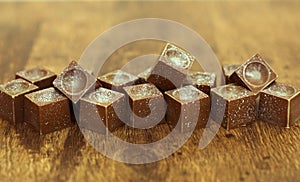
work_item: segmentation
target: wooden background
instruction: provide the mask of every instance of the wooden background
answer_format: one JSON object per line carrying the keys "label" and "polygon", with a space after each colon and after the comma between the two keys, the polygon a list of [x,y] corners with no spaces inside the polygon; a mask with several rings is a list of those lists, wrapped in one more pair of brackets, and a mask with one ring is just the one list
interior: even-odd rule
{"label": "wooden background", "polygon": [[[300,87],[299,63],[300,57],[300,2],[270,2],[250,1],[246,2],[131,2],[44,3],[40,2],[30,3],[0,3],[0,81],[5,82],[13,78],[16,71],[36,65],[42,65],[58,73],[73,59],[78,59],[85,48],[94,38],[102,32],[119,23],[136,18],[153,17],[171,19],[184,24],[193,29],[203,36],[212,47],[222,63],[241,63],[255,53],[260,52],[280,76],[279,80]],[[300,181],[300,128],[297,126],[287,129],[263,123],[259,121],[251,126],[230,131],[220,130],[209,146],[202,150],[198,148],[199,137],[195,135],[180,149],[167,159],[150,164],[142,165],[130,165],[116,162],[100,154],[88,144],[77,127],[71,128],[42,137],[22,125],[15,127],[10,126],[7,121],[0,120],[0,181],[230,181]],[[111,57],[120,61],[119,66],[133,57],[145,52],[159,52],[162,47],[156,43],[151,46],[142,42],[137,46],[128,46],[118,51]],[[150,139],[149,135],[153,138],[166,132],[166,127],[162,124],[152,133],[135,137],[126,128],[116,132],[136,142]],[[113,65],[108,65],[106,69],[114,69]]]}

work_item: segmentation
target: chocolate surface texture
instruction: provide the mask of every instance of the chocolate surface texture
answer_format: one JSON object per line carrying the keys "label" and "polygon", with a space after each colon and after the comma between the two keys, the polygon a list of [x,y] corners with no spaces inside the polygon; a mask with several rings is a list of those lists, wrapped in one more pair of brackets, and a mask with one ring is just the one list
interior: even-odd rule
{"label": "chocolate surface texture", "polygon": [[240,64],[224,64],[222,68],[223,68],[223,72],[225,77],[226,84],[230,84],[231,83],[230,79],[229,79],[232,74],[233,74],[235,70],[241,66]]}
{"label": "chocolate surface texture", "polygon": [[27,70],[23,70],[16,73],[16,78],[21,78],[39,87],[39,89],[43,89],[54,86],[53,85],[53,82],[57,76],[56,74],[51,71],[46,69],[42,67],[36,67]]}
{"label": "chocolate surface texture", "polygon": [[125,92],[123,88],[123,87],[133,85],[137,83],[138,83],[139,79],[138,77],[127,72],[120,70],[116,70],[112,72],[110,72],[108,73],[99,77],[98,79],[104,87],[109,89],[124,93]]}
{"label": "chocolate surface texture", "polygon": [[216,87],[216,75],[214,73],[202,72],[191,72],[190,71],[189,76],[190,83],[201,91],[207,94],[208,95],[210,95],[210,89]]}
{"label": "chocolate surface texture", "polygon": [[137,75],[139,78],[139,82],[137,83],[144,84],[142,83],[147,83],[147,80],[150,75],[152,71],[153,67],[151,67],[142,72]]}
{"label": "chocolate surface texture", "polygon": [[165,97],[167,104],[167,109],[166,120],[169,125],[173,128],[177,128],[182,133],[191,131],[195,128],[201,128],[205,127],[209,117],[210,109],[210,99],[208,95],[200,91],[193,86],[189,85],[184,87],[169,91],[165,92]]}
{"label": "chocolate surface texture", "polygon": [[153,126],[157,125],[159,123],[164,120],[165,108],[164,96],[163,95],[153,84],[145,83],[147,84],[141,84],[132,86],[124,87],[124,89],[127,94],[129,98],[129,102],[131,110],[129,118],[132,126],[136,128],[144,128],[142,129],[150,128]]}
{"label": "chocolate surface texture", "polygon": [[42,135],[52,132],[57,131],[62,129],[73,125],[72,117],[70,107],[70,102],[67,97],[66,97],[61,93],[52,87],[46,89],[35,92],[25,95],[24,106],[24,120]]}
{"label": "chocolate surface texture", "polygon": [[228,130],[239,127],[249,124],[253,123],[256,119],[257,114],[256,107],[256,100],[257,96],[252,92],[240,86],[238,86],[231,84],[212,89],[211,95],[212,103],[213,103],[211,112],[212,119],[217,122],[221,122],[223,127]]}
{"label": "chocolate surface texture", "polygon": [[182,49],[172,44],[168,43],[165,47],[162,53],[148,78],[147,77],[147,81],[153,84],[158,88],[163,91],[165,91],[173,89],[178,88],[188,83],[188,72],[192,66],[193,62],[194,62],[195,58],[188,53]]}
{"label": "chocolate surface texture", "polygon": [[108,131],[113,131],[124,124],[122,121],[128,120],[127,116],[128,116],[127,110],[125,106],[125,94],[121,93],[104,88],[100,88],[95,91],[85,95],[80,101],[80,112],[85,114],[81,114],[80,117],[79,125],[84,128],[94,131],[101,134],[108,134]]}
{"label": "chocolate surface texture", "polygon": [[38,87],[22,79],[16,79],[1,85],[0,86],[0,116],[1,118],[10,122],[13,124],[19,123],[23,122],[24,99],[24,95],[28,93],[32,92],[38,89]]}
{"label": "chocolate surface texture", "polygon": [[257,54],[252,57],[245,63],[238,68],[230,77],[230,81],[237,84],[249,89],[250,90],[256,94],[268,86],[277,79],[278,76],[273,70],[263,59],[259,54]]}
{"label": "chocolate surface texture", "polygon": [[289,85],[276,82],[260,93],[259,114],[259,118],[264,121],[284,127],[289,127],[293,125],[300,120],[300,93],[299,89]]}
{"label": "chocolate surface texture", "polygon": [[76,61],[72,61],[58,77],[54,80],[53,85],[59,90],[74,103],[77,103],[80,98],[95,84],[96,80],[96,78],[86,70],[83,69]]}

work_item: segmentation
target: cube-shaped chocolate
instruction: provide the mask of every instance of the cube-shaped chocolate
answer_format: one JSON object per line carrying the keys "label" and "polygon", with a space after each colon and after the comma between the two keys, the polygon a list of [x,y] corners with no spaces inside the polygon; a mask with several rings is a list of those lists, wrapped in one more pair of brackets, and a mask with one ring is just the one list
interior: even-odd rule
{"label": "cube-shaped chocolate", "polygon": [[76,61],[72,61],[58,77],[54,80],[53,85],[59,90],[74,103],[77,103],[80,98],[94,85],[95,85],[96,79],[90,72],[82,68]]}
{"label": "cube-shaped chocolate", "polygon": [[115,91],[124,93],[124,91],[123,87],[133,85],[137,83],[138,83],[139,79],[137,76],[131,74],[121,70],[116,70],[112,72],[110,72],[108,73],[99,77],[98,79],[104,87]]}
{"label": "cube-shaped chocolate", "polygon": [[226,84],[230,84],[231,83],[230,79],[229,79],[232,74],[233,74],[235,70],[241,66],[240,64],[224,64],[223,67],[223,71],[225,78]]}
{"label": "cube-shaped chocolate", "polygon": [[129,97],[129,103],[132,111],[130,116],[131,126],[138,128],[144,129],[152,127],[158,124],[163,120],[164,120],[165,110],[165,106],[164,97],[162,93],[152,84],[148,83],[144,84],[141,84],[132,86],[124,87],[125,92],[126,92]]}
{"label": "cube-shaped chocolate", "polygon": [[56,74],[42,67],[36,67],[34,68],[20,71],[16,73],[16,78],[21,78],[39,87],[39,89],[43,89],[45,88],[52,87],[53,86],[53,82],[57,76],[56,75]]}
{"label": "cube-shaped chocolate", "polygon": [[72,115],[70,107],[70,103],[67,97],[66,97],[61,93],[52,87],[46,89],[35,92],[25,95],[24,104],[24,121],[31,126],[42,135],[62,129],[73,125],[74,123],[72,120]]}
{"label": "cube-shaped chocolate", "polygon": [[191,72],[190,71],[189,76],[190,83],[201,91],[207,94],[208,95],[210,95],[210,89],[216,87],[216,75],[215,73],[201,72]]}
{"label": "cube-shaped chocolate", "polygon": [[280,83],[275,83],[260,93],[259,114],[259,118],[267,122],[288,128],[293,125],[300,120],[300,90],[292,86]]}
{"label": "cube-shaped chocolate", "polygon": [[212,119],[219,123],[222,123],[222,126],[228,130],[242,126],[245,126],[252,123],[256,120],[257,111],[256,110],[256,101],[257,95],[250,91],[240,86],[235,85],[231,84],[215,88],[211,90],[211,98],[212,108],[211,113]]}
{"label": "cube-shaped chocolate", "polygon": [[158,60],[158,61],[152,70],[151,73],[147,79],[147,81],[153,84],[158,88],[163,91],[165,91],[181,87],[182,86],[188,82],[187,75],[188,77],[188,72],[192,66],[192,65],[194,61],[196,59],[187,52],[174,45],[168,43],[165,47],[161,55]]}
{"label": "cube-shaped chocolate", "polygon": [[[84,95],[91,94],[89,93],[93,92],[99,88],[102,87],[102,86],[99,80],[95,80],[97,81],[86,91]],[[74,114],[75,118],[79,118],[80,110],[80,102],[75,103],[77,104],[72,104],[72,109],[75,115]]]}
{"label": "cube-shaped chocolate", "polygon": [[273,70],[263,59],[259,54],[257,54],[252,57],[245,63],[238,68],[234,72],[230,77],[230,81],[246,88],[257,94],[258,93],[262,90],[268,86],[274,81],[276,80],[278,76]]}
{"label": "cube-shaped chocolate", "polygon": [[151,67],[142,72],[137,75],[139,78],[139,82],[138,83],[140,84],[147,83],[147,79],[151,73],[151,72],[153,68],[154,67]]}
{"label": "cube-shaped chocolate", "polygon": [[90,130],[97,132],[101,134],[107,134],[108,130],[113,131],[124,124],[122,121],[128,120],[127,115],[128,117],[125,100],[125,94],[121,93],[104,88],[100,88],[84,96],[80,101],[80,116],[79,125],[84,128]]}
{"label": "cube-shaped chocolate", "polygon": [[191,131],[195,128],[204,128],[209,118],[210,108],[210,99],[208,95],[202,92],[193,86],[187,86],[165,92],[165,98],[167,103],[167,107],[166,122],[173,128],[175,128],[177,124],[180,132],[186,132]]}
{"label": "cube-shaped chocolate", "polygon": [[0,116],[1,118],[10,122],[13,124],[23,122],[24,96],[26,94],[34,91],[38,89],[38,87],[22,79],[16,79],[4,84],[0,85]]}

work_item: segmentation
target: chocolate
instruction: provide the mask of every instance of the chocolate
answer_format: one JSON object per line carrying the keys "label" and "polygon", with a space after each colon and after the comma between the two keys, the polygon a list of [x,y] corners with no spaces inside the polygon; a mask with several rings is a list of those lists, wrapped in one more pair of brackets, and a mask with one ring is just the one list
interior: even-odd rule
{"label": "chocolate", "polygon": [[34,68],[20,71],[16,73],[16,78],[21,78],[39,87],[39,89],[43,89],[45,88],[52,87],[53,86],[53,82],[57,76],[56,75],[56,74],[42,67],[36,67]]}
{"label": "chocolate", "polygon": [[137,83],[143,84],[144,83],[148,83],[147,80],[147,79],[151,73],[151,72],[153,68],[154,67],[151,67],[142,72],[137,75],[139,78],[139,82]]}
{"label": "chocolate", "polygon": [[168,43],[165,47],[162,53],[148,78],[147,79],[148,82],[153,84],[158,88],[163,91],[165,91],[181,87],[182,86],[188,82],[187,78],[188,72],[192,66],[193,62],[194,62],[195,58],[188,53],[182,49],[181,49],[174,45]]}
{"label": "chocolate", "polygon": [[239,127],[247,125],[253,123],[256,119],[256,101],[257,95],[252,92],[240,86],[235,85],[231,84],[211,89],[211,98],[212,106],[211,115],[212,119],[223,124],[221,125],[228,130]]}
{"label": "chocolate", "polygon": [[102,87],[102,85],[99,80],[95,80],[97,81],[86,91],[85,95],[90,93],[93,92],[101,87]]}
{"label": "chocolate", "polygon": [[[191,131],[195,128],[201,128],[205,127],[209,117],[210,109],[210,99],[208,95],[200,91],[193,86],[189,85],[178,89],[172,90],[165,92],[165,97],[167,104],[167,108],[166,121],[173,129],[178,123],[180,132],[186,132]],[[197,121],[196,123],[191,121]]]}
{"label": "chocolate", "polygon": [[190,71],[189,76],[190,83],[201,91],[207,94],[208,95],[210,95],[210,89],[216,87],[216,74],[212,73],[204,72],[191,72]]}
{"label": "chocolate", "polygon": [[300,90],[292,86],[280,83],[275,83],[260,93],[259,112],[259,118],[266,122],[289,128],[289,127],[293,125],[300,120]]}
{"label": "chocolate", "polygon": [[52,87],[46,89],[35,92],[25,95],[24,104],[24,121],[31,126],[42,135],[45,134],[60,130],[73,125],[72,117],[70,107],[70,103],[67,97],[66,97],[61,93]]}
{"label": "chocolate", "polygon": [[242,65],[239,64],[227,64],[223,65],[223,71],[225,78],[226,84],[228,84],[232,83],[229,78],[230,78],[230,77],[234,72],[234,71]]}
{"label": "chocolate", "polygon": [[139,78],[136,76],[121,70],[116,70],[112,72],[110,72],[98,78],[101,83],[103,86],[104,87],[113,90],[124,93],[123,87],[133,85],[139,81]]}
{"label": "chocolate", "polygon": [[274,81],[276,80],[278,76],[259,54],[257,54],[252,57],[245,63],[238,68],[234,72],[230,77],[230,81],[246,88],[257,94],[258,93],[269,85]]}
{"label": "chocolate", "polygon": [[164,97],[162,93],[152,84],[146,83],[147,84],[143,84],[125,87],[124,88],[125,91],[129,97],[129,103],[132,111],[130,116],[131,126],[135,127],[136,128],[142,128],[144,129],[149,128],[156,125],[161,122],[164,118],[165,110],[165,106]]}
{"label": "chocolate", "polygon": [[84,96],[80,101],[80,116],[79,125],[84,128],[90,130],[97,132],[101,134],[108,134],[108,131],[113,131],[125,123],[121,122],[127,119],[127,111],[125,103],[125,95],[121,93],[104,88],[100,88]]}
{"label": "chocolate", "polygon": [[76,61],[72,61],[58,77],[54,80],[53,85],[59,90],[74,103],[77,103],[82,96],[91,88],[91,86],[95,84],[96,80],[96,78],[86,70],[83,69]]}
{"label": "chocolate", "polygon": [[4,84],[0,85],[0,116],[1,118],[10,122],[13,124],[19,123],[23,122],[24,99],[24,95],[28,93],[32,92],[38,89],[38,87],[22,79],[16,79]]}

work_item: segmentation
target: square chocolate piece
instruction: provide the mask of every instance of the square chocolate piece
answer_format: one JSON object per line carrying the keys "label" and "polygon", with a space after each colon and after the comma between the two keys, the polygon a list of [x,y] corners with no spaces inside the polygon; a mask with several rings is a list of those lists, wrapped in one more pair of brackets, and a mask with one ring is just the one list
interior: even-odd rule
{"label": "square chocolate piece", "polygon": [[96,78],[86,70],[83,69],[76,61],[72,61],[66,69],[54,80],[53,85],[59,90],[74,103],[77,103],[82,96],[95,84],[96,80]]}
{"label": "square chocolate piece", "polygon": [[90,130],[94,131],[101,134],[108,134],[108,131],[112,131],[125,124],[121,121],[127,120],[127,115],[128,117],[125,100],[125,94],[121,93],[104,88],[100,88],[95,91],[91,93],[84,96],[80,101],[80,118],[79,125],[84,128]]}
{"label": "square chocolate piece", "polygon": [[141,84],[132,86],[124,87],[125,92],[126,92],[129,97],[129,103],[131,108],[130,117],[131,125],[135,128],[145,129],[150,128],[160,123],[164,120],[165,110],[165,106],[164,97],[162,93],[152,84],[148,83],[144,84]]}
{"label": "square chocolate piece", "polygon": [[110,72],[98,78],[103,86],[103,87],[120,92],[124,93],[123,87],[132,85],[136,84],[139,80],[140,79],[136,76],[121,70],[116,70],[112,72]]}
{"label": "square chocolate piece", "polygon": [[242,65],[238,64],[226,64],[224,65],[223,66],[223,71],[225,78],[226,84],[228,84],[232,83],[229,78],[230,78],[230,77],[234,72],[234,71],[240,67]]}
{"label": "square chocolate piece", "polygon": [[207,94],[208,95],[210,95],[210,89],[216,87],[216,74],[212,73],[204,72],[190,72],[189,75],[190,83],[201,91]]}
{"label": "square chocolate piece", "polygon": [[212,109],[211,111],[212,119],[217,122],[221,122],[223,127],[228,130],[253,123],[256,119],[256,101],[257,95],[250,91],[240,86],[235,85],[231,84],[215,88],[211,90],[211,95]]}
{"label": "square chocolate piece", "polygon": [[260,93],[259,114],[259,118],[267,122],[288,128],[293,125],[300,120],[300,90],[292,86],[280,83],[275,83],[268,88],[264,90]]}
{"label": "square chocolate piece", "polygon": [[16,78],[21,78],[39,87],[39,89],[43,89],[54,86],[53,85],[53,82],[57,76],[56,75],[56,74],[42,67],[36,67],[34,68],[20,71],[16,73]]}
{"label": "square chocolate piece", "polygon": [[163,91],[165,91],[173,89],[178,88],[188,83],[188,72],[192,66],[192,65],[194,61],[196,59],[187,52],[174,45],[168,43],[165,47],[162,53],[152,71],[150,75],[147,79],[148,82],[153,84],[158,88]]}
{"label": "square chocolate piece", "polygon": [[24,121],[31,126],[42,135],[45,134],[60,130],[73,125],[72,117],[70,107],[70,103],[67,97],[66,97],[61,93],[52,87],[46,89],[35,92],[25,95],[24,104]]}
{"label": "square chocolate piece", "polygon": [[1,118],[10,122],[13,124],[19,123],[23,122],[24,98],[24,95],[28,93],[32,92],[38,89],[38,87],[22,79],[16,79],[4,84],[0,85],[0,116]]}
{"label": "square chocolate piece", "polygon": [[[193,86],[189,85],[184,87],[169,91],[165,92],[165,98],[167,103],[167,107],[166,122],[173,128],[178,128],[180,132],[186,132],[191,131],[195,128],[204,128],[207,123],[209,118],[210,108],[210,99],[208,95],[202,92]],[[180,127],[176,127],[177,124]]]}
{"label": "square chocolate piece", "polygon": [[142,72],[137,75],[139,78],[139,82],[140,84],[147,83],[148,83],[147,80],[147,79],[151,73],[151,72],[153,68],[154,67],[151,67]]}
{"label": "square chocolate piece", "polygon": [[238,68],[234,72],[230,77],[230,81],[246,88],[247,88],[256,94],[268,86],[277,79],[278,76],[272,69],[263,59],[259,54],[257,54],[252,57],[245,63]]}

